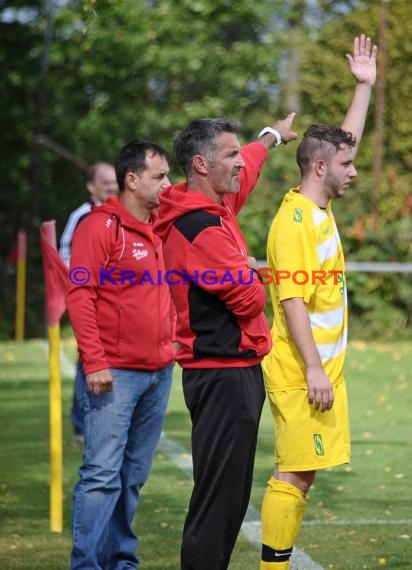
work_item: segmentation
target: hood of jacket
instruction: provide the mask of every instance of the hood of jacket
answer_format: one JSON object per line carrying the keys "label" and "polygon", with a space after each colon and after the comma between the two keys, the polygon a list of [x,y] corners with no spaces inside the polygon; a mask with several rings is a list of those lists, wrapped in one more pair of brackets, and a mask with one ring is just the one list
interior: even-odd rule
{"label": "hood of jacket", "polygon": [[94,215],[99,214],[103,214],[109,217],[116,218],[122,227],[137,231],[150,237],[153,235],[153,223],[156,216],[152,213],[150,220],[148,223],[143,222],[134,217],[125,207],[118,196],[111,196],[103,204],[94,206],[91,212]]}
{"label": "hood of jacket", "polygon": [[190,190],[188,192],[186,183],[173,185],[164,190],[159,196],[160,204],[157,217],[154,224],[154,231],[160,236],[162,240],[166,240],[172,226],[177,219],[190,212],[197,210],[205,211],[214,215],[223,216],[227,215],[227,211],[223,205],[217,203],[203,193]]}

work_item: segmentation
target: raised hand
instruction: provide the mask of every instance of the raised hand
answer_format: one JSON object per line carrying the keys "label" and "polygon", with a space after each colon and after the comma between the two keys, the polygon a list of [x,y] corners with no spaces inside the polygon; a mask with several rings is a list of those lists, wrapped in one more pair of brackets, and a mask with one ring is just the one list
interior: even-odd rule
{"label": "raised hand", "polygon": [[376,66],[377,46],[372,44],[371,38],[363,34],[359,37],[354,38],[353,56],[347,53],[346,55],[352,75],[354,76],[358,83],[364,83],[373,86],[376,80]]}
{"label": "raised hand", "polygon": [[293,140],[297,139],[297,134],[291,130],[293,121],[295,117],[296,113],[292,112],[287,115],[285,119],[279,121],[273,126],[279,133],[281,135],[282,141],[285,145],[289,142],[293,141]]}

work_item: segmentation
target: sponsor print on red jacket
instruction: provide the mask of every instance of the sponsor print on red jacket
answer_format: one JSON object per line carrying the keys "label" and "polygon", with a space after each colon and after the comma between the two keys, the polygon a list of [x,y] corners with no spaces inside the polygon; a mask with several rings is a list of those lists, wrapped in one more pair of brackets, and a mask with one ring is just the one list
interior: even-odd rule
{"label": "sponsor print on red jacket", "polygon": [[271,337],[269,327],[263,312],[266,301],[265,289],[258,279],[254,278],[247,264],[248,252],[246,243],[236,220],[236,216],[257,182],[261,167],[267,156],[267,150],[261,143],[255,142],[242,147],[242,157],[246,165],[240,172],[240,190],[238,194],[227,194],[220,205],[201,192],[187,191],[186,184],[172,185],[160,195],[159,215],[153,228],[163,240],[163,251],[166,269],[181,277],[170,287],[177,314],[177,339],[181,346],[176,359],[183,368],[246,367],[258,364],[271,349]]}
{"label": "sponsor print on red jacket", "polygon": [[[91,214],[79,225],[73,237],[70,270],[71,283],[66,300],[70,318],[78,343],[80,359],[83,363],[86,374],[110,367],[149,370],[157,370],[173,362],[174,352],[171,342],[170,295],[168,286],[161,280],[158,286],[155,276],[164,273],[164,264],[160,239],[153,232],[152,219],[150,223],[141,222],[129,213],[117,197],[111,197],[103,205],[93,209]],[[83,284],[75,285],[76,277]],[[144,275],[153,277],[145,280]]]}

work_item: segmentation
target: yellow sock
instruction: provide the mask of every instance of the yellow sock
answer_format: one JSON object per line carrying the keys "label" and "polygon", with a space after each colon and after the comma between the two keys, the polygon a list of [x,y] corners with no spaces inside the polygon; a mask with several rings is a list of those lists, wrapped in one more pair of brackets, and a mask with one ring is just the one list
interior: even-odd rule
{"label": "yellow sock", "polygon": [[286,482],[270,477],[262,505],[262,556],[259,570],[289,570],[289,560],[295,540],[305,513],[306,505],[305,494],[296,487]]}
{"label": "yellow sock", "polygon": [[259,570],[289,570],[290,566],[289,561],[281,562],[266,562],[261,560]]}

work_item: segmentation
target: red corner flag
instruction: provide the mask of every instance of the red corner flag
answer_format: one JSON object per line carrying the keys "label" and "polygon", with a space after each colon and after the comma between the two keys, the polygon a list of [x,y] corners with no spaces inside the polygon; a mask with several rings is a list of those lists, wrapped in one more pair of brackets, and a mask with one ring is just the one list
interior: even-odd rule
{"label": "red corner flag", "polygon": [[42,223],[40,230],[40,244],[43,256],[43,262],[45,281],[45,286],[47,313],[48,327],[54,327],[60,319],[66,309],[65,300],[65,296],[69,285],[68,274],[68,270],[58,253],[56,247],[56,238],[55,219]]}

